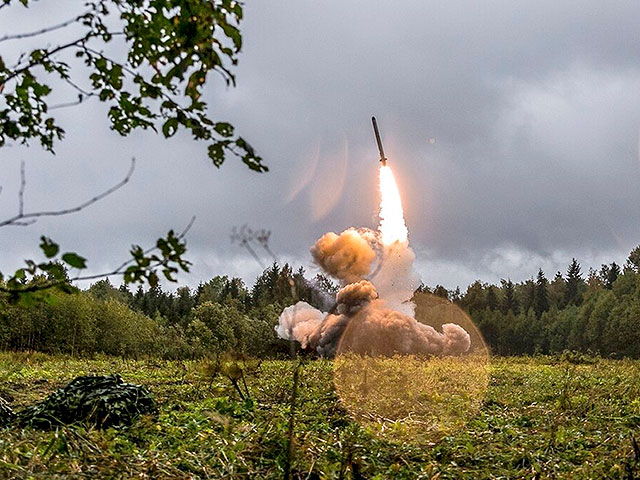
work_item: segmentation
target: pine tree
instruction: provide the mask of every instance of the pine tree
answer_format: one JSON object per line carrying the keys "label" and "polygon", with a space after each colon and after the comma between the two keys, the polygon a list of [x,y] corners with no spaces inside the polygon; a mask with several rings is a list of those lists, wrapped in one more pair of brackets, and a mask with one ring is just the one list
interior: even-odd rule
{"label": "pine tree", "polygon": [[460,288],[458,285],[455,290],[451,293],[451,297],[450,298],[452,302],[456,303],[456,304],[460,302],[461,298],[461,293]]}
{"label": "pine tree", "polygon": [[548,281],[543,272],[542,269],[539,269],[535,285],[534,303],[533,308],[537,318],[539,319],[541,317],[542,313],[548,311],[550,306],[548,296]]}
{"label": "pine tree", "polygon": [[605,283],[605,287],[610,290],[611,290],[615,281],[617,280],[621,273],[620,267],[614,262],[612,262],[608,270],[608,273],[606,277]]}
{"label": "pine tree", "polygon": [[124,299],[126,299],[126,303],[131,307],[133,305],[134,297],[127,284],[123,282],[118,289]]}
{"label": "pine tree", "polygon": [[495,286],[491,285],[490,285],[487,290],[487,294],[486,301],[488,309],[492,311],[496,310],[498,307],[498,300]]}
{"label": "pine tree", "polygon": [[434,289],[433,294],[436,296],[441,297],[447,299],[449,299],[449,293],[447,289],[443,286],[441,285],[437,285]]}
{"label": "pine tree", "polygon": [[523,308],[522,313],[526,314],[534,305],[535,297],[536,284],[532,276],[531,278],[521,285],[521,292],[522,304]]}
{"label": "pine tree", "polygon": [[599,274],[601,280],[605,288],[611,290],[614,282],[616,281],[618,277],[621,273],[620,267],[613,261],[610,265],[602,264]]}
{"label": "pine tree", "polygon": [[559,308],[563,308],[566,304],[566,283],[560,271],[558,271],[549,286],[549,295],[550,305],[555,306]]}
{"label": "pine tree", "polygon": [[625,267],[630,269],[637,273],[640,272],[640,244],[631,251],[627,259]]}
{"label": "pine tree", "polygon": [[577,260],[573,257],[572,261],[567,270],[566,286],[565,297],[564,301],[565,305],[579,305],[582,300],[579,295],[579,288],[583,281],[581,274],[581,267]]}
{"label": "pine tree", "polygon": [[139,285],[134,296],[133,303],[134,309],[138,311],[142,312],[144,307],[145,293],[142,286],[140,285]]}
{"label": "pine tree", "polygon": [[483,311],[486,307],[486,300],[485,285],[481,281],[477,280],[469,286],[461,302],[461,306],[470,314],[479,311]]}
{"label": "pine tree", "polygon": [[513,283],[509,278],[506,282],[505,279],[501,280],[503,293],[502,302],[502,312],[506,315],[510,311],[515,314],[519,313],[518,312],[518,304],[517,299],[515,295],[515,288]]}

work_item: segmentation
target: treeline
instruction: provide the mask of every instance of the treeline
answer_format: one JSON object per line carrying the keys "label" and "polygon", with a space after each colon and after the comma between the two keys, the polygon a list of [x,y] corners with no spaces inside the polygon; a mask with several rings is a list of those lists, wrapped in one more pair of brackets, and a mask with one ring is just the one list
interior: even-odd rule
{"label": "treeline", "polygon": [[48,302],[39,302],[28,306],[10,303],[9,298],[0,297],[0,349],[35,350],[54,353],[83,354],[102,353],[127,357],[154,356],[170,359],[194,358],[227,351],[242,352],[252,356],[273,357],[285,355],[290,349],[289,343],[276,338],[275,327],[280,313],[284,307],[301,300],[325,310],[335,295],[336,286],[321,274],[310,280],[302,269],[294,273],[289,265],[282,267],[274,264],[260,275],[251,288],[247,288],[241,279],[217,276],[193,290],[182,286],[174,293],[164,291],[158,286],[145,290],[138,288],[134,293],[124,285],[116,289],[108,280],[99,281],[86,290],[73,293],[53,293]]}
{"label": "treeline", "polygon": [[[8,297],[0,297],[0,349],[35,350],[56,353],[83,354],[103,353],[128,357],[155,356],[171,359],[195,358],[230,350],[263,357],[285,356],[289,351],[289,343],[276,338],[275,329],[280,312],[300,299],[326,312],[333,306],[337,286],[321,274],[308,280],[303,269],[294,272],[288,264],[283,267],[274,264],[260,275],[250,288],[241,279],[218,276],[192,290],[182,286],[172,293],[157,287],[132,291],[124,285],[116,288],[107,280],[99,281],[86,290],[73,293],[53,293],[49,301],[26,306],[10,302]],[[610,357],[640,357],[640,246],[632,251],[622,268],[614,262],[583,274],[579,262],[574,258],[565,272],[557,272],[550,281],[541,269],[535,277],[517,284],[507,279],[496,285],[476,281],[462,294],[459,288],[450,291],[441,286],[431,288],[421,285],[416,292],[427,292],[449,299],[469,313],[493,352],[500,355],[543,354],[571,350],[596,353]]]}
{"label": "treeline", "polygon": [[501,355],[542,354],[572,350],[595,353],[609,357],[640,357],[640,246],[632,250],[623,268],[615,263],[601,266],[599,270],[590,269],[585,276],[578,261],[574,258],[565,272],[557,272],[551,281],[540,269],[536,276],[524,282],[514,283],[510,280],[502,280],[500,285],[493,285],[476,281],[462,295],[459,289],[449,291],[439,285],[433,289],[423,286],[419,289],[447,298],[460,306],[469,313],[493,352]]}

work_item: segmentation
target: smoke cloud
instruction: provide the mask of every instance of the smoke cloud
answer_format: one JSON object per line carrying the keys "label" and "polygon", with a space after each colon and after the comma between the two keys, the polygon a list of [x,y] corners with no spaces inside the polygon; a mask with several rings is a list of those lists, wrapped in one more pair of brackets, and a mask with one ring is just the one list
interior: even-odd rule
{"label": "smoke cloud", "polygon": [[378,295],[374,286],[372,283],[366,280],[361,280],[361,281],[348,285],[339,290],[336,296],[337,304],[337,312],[341,314],[352,315],[361,309],[373,300],[377,298]]}
{"label": "smoke cloud", "polygon": [[414,304],[410,301],[419,280],[413,268],[414,254],[407,242],[395,242],[390,245],[383,245],[377,232],[367,229],[350,228],[339,234],[331,232],[322,236],[310,249],[315,262],[328,274],[340,281],[343,286],[336,294],[335,305],[329,312],[321,312],[303,301],[286,308],[281,314],[276,331],[281,338],[296,340],[305,348],[315,350],[320,356],[331,357],[343,352],[390,356],[396,354],[438,355],[452,355],[467,352],[471,345],[470,335],[461,326],[451,323],[443,324],[441,333],[431,326],[418,322],[414,317]]}
{"label": "smoke cloud", "polygon": [[288,340],[297,340],[303,348],[307,348],[309,342],[308,338],[321,324],[326,314],[318,310],[305,302],[299,302],[294,305],[285,308],[279,318],[279,323],[276,327],[276,331],[279,337]]}
{"label": "smoke cloud", "polygon": [[448,355],[467,352],[471,345],[470,335],[459,325],[448,323],[442,325],[442,332],[415,319],[415,306],[411,299],[418,283],[418,277],[413,267],[415,257],[408,240],[408,230],[405,223],[400,193],[391,168],[383,164],[380,168],[379,187],[380,195],[379,228],[378,232],[365,228],[350,228],[339,234],[332,232],[325,234],[311,247],[310,251],[315,263],[329,275],[337,279],[343,287],[337,292],[335,305],[326,314],[301,301],[283,311],[276,329],[281,338],[296,340],[305,348],[311,348],[323,356],[332,357],[337,354],[350,352],[362,354],[391,356],[395,354]]}
{"label": "smoke cloud", "polygon": [[357,282],[370,272],[372,263],[376,256],[374,248],[378,246],[379,242],[375,233],[371,230],[350,228],[338,235],[333,232],[329,232],[321,237],[310,250],[314,261],[328,274],[339,280],[343,285],[348,283]]}
{"label": "smoke cloud", "polygon": [[447,355],[463,353],[470,349],[470,336],[462,327],[451,323],[442,325],[442,334],[432,327],[418,322],[414,318],[383,306],[383,302],[375,301],[362,310],[350,320],[340,340],[339,351],[373,355],[415,354],[420,355]]}

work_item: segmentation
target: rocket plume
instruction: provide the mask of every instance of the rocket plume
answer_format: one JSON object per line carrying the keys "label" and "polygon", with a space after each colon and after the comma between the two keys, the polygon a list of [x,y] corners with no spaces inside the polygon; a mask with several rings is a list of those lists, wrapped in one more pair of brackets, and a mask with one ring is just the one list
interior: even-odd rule
{"label": "rocket plume", "polygon": [[404,218],[400,193],[392,171],[385,160],[381,164],[379,180],[380,202],[378,231],[350,228],[339,234],[330,232],[322,236],[310,249],[314,262],[328,274],[338,280],[342,287],[336,295],[336,306],[328,313],[323,313],[304,302],[286,308],[281,314],[276,331],[281,338],[299,341],[303,348],[312,348],[322,356],[331,357],[347,351],[363,354],[391,356],[395,354],[443,355],[460,354],[469,351],[471,344],[470,335],[459,325],[451,323],[442,325],[442,333],[414,319],[414,306],[411,299],[419,280],[413,268],[414,253],[409,246],[408,233]]}
{"label": "rocket plume", "polygon": [[397,241],[404,242],[408,242],[408,230],[405,224],[400,194],[391,168],[386,165],[380,166],[379,183],[381,197],[379,217],[380,217],[379,230],[381,234],[381,240],[384,245],[390,245]]}

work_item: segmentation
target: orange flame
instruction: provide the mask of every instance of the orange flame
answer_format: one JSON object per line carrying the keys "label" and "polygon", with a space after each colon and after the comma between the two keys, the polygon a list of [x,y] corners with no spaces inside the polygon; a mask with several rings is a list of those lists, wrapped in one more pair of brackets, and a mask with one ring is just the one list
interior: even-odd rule
{"label": "orange flame", "polygon": [[407,242],[408,238],[408,231],[404,220],[402,204],[400,194],[391,168],[386,165],[380,166],[380,190],[381,194],[380,211],[379,215],[380,219],[379,229],[382,236],[382,241],[384,245],[389,245],[395,242]]}

